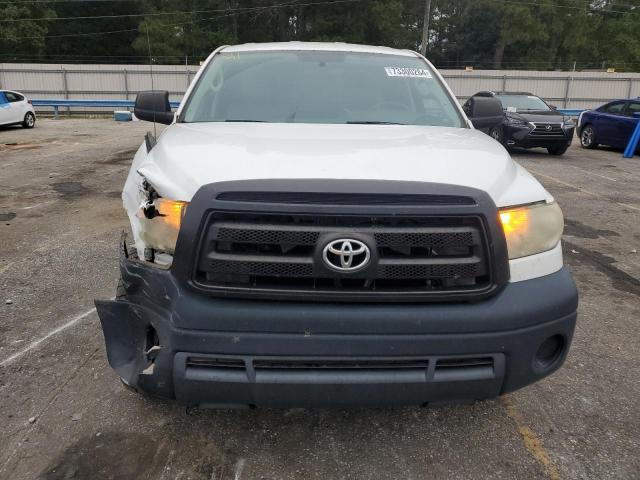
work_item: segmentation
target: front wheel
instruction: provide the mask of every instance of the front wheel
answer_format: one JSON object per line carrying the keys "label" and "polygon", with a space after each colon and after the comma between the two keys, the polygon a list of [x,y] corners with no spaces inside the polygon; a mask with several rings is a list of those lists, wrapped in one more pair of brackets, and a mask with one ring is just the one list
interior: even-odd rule
{"label": "front wheel", "polygon": [[22,123],[23,128],[32,128],[35,126],[35,122],[36,120],[35,115],[31,112],[27,112]]}
{"label": "front wheel", "polygon": [[569,147],[568,143],[561,145],[547,148],[549,154],[558,156],[562,155],[566,152]]}
{"label": "front wheel", "polygon": [[599,145],[595,141],[595,133],[594,128],[590,125],[586,125],[582,130],[580,134],[580,143],[583,148],[592,149],[596,148]]}

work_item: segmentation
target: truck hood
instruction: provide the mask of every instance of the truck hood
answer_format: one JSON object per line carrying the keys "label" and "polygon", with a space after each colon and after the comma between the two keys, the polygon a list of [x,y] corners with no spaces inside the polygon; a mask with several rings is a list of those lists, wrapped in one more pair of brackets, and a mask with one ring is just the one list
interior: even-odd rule
{"label": "truck hood", "polygon": [[215,182],[254,179],[365,179],[432,182],[472,187],[488,192],[498,206],[515,205],[552,198],[532,176],[512,160],[504,148],[489,136],[473,129],[421,126],[382,125],[269,124],[262,123],[176,123],[166,129],[148,156],[140,150],[134,161],[134,169],[148,180],[162,196],[188,202],[202,185]]}

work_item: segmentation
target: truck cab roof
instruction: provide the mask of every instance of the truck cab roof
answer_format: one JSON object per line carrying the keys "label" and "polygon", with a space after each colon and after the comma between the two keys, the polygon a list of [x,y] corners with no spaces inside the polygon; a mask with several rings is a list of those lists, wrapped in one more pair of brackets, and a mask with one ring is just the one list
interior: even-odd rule
{"label": "truck cab roof", "polygon": [[338,42],[324,43],[326,42],[302,42],[295,41],[291,42],[250,43],[223,47],[220,51],[227,53],[239,52],[282,51],[316,51],[339,52],[350,52],[380,54],[413,57],[418,56],[415,52],[408,50],[401,50],[388,47],[353,44]]}

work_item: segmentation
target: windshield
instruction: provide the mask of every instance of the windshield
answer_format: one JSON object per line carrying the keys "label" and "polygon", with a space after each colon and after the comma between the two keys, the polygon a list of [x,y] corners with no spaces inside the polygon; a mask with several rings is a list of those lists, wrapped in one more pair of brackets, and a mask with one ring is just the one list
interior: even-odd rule
{"label": "windshield", "polygon": [[451,98],[426,63],[416,57],[345,52],[307,51],[219,53],[200,78],[186,105],[181,117],[182,122],[255,122],[347,124],[351,123],[374,124],[400,124],[460,127],[465,125]]}
{"label": "windshield", "polygon": [[509,111],[522,111],[535,110],[539,111],[542,110],[547,111],[551,109],[543,100],[536,96],[532,95],[495,95],[502,103],[503,109]]}

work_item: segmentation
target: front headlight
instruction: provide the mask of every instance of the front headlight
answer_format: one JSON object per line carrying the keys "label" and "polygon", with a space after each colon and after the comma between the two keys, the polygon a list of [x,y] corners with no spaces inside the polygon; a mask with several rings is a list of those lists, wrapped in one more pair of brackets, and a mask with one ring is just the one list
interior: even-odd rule
{"label": "front headlight", "polygon": [[144,243],[146,248],[150,248],[158,251],[172,254],[174,253],[181,222],[189,203],[181,201],[176,201],[163,198],[157,198],[151,203],[146,204],[140,209],[139,214],[141,230],[140,231],[140,237]]}
{"label": "front headlight", "polygon": [[505,119],[507,124],[513,126],[525,127],[530,125],[527,122],[520,118],[511,116],[510,115],[506,115]]}
{"label": "front headlight", "polygon": [[564,224],[562,212],[556,202],[548,204],[535,204],[527,206],[500,209],[499,216],[507,243],[509,258],[514,259],[539,253],[553,249],[559,242],[563,232]]}
{"label": "front headlight", "polygon": [[563,121],[563,128],[567,129],[575,127],[575,123],[570,119]]}

